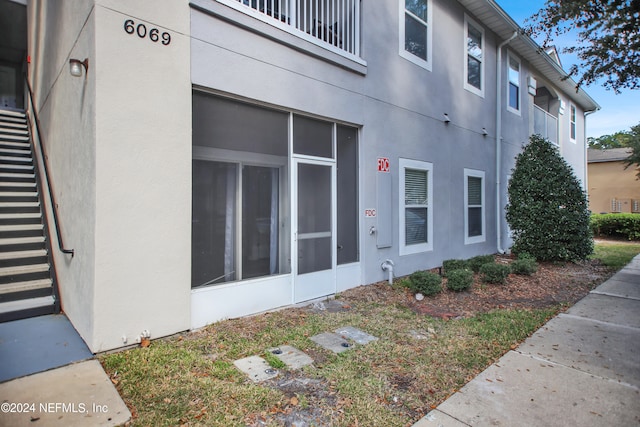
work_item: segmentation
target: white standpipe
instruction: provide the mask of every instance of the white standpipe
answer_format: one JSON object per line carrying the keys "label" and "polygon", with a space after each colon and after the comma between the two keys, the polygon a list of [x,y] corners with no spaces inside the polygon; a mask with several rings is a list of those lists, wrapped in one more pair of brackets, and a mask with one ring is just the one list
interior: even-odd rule
{"label": "white standpipe", "polygon": [[392,285],[393,281],[393,272],[394,264],[392,260],[388,259],[381,264],[381,266],[382,270],[388,272],[388,281],[389,285]]}

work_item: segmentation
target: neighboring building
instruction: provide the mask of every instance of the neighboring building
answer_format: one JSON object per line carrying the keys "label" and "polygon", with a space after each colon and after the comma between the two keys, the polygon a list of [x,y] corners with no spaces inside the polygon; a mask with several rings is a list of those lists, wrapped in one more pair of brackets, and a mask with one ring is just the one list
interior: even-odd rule
{"label": "neighboring building", "polygon": [[[600,107],[534,42],[493,0],[137,0],[66,0],[62,2],[28,1],[28,73],[45,138],[64,242],[75,250],[75,257],[53,250],[63,309],[94,353],[132,343],[145,330],[154,338],[219,321],[317,298],[388,278],[383,266],[392,266],[395,277],[438,266],[448,258],[466,258],[510,248],[504,213],[508,181],[515,158],[532,133],[539,133],[553,141],[584,183],[586,177],[585,114]],[[89,58],[81,78],[70,75],[69,60]]]}
{"label": "neighboring building", "polygon": [[631,153],[630,148],[616,148],[614,149],[588,149],[588,181],[589,209],[594,213],[615,213],[619,212],[634,213],[640,213],[640,182],[636,176],[638,169],[632,166],[627,168],[624,161]]}

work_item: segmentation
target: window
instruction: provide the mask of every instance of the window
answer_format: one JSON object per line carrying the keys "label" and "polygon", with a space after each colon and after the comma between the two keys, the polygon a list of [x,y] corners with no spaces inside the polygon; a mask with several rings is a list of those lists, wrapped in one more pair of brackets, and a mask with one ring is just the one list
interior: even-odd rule
{"label": "window", "polygon": [[517,114],[520,114],[520,63],[517,59],[510,55],[509,54],[508,59],[509,66],[508,69],[508,100],[507,109]]}
{"label": "window", "polygon": [[288,222],[289,205],[287,191],[288,114],[194,92],[193,99],[192,241],[192,287],[208,286],[289,272],[290,233],[281,224]]}
{"label": "window", "polygon": [[400,255],[404,255],[428,251],[433,249],[432,228],[432,191],[433,185],[431,176],[432,172],[432,163],[404,159],[400,159],[400,189],[399,194],[401,198],[400,222]]}
{"label": "window", "polygon": [[358,189],[358,164],[357,129],[341,125],[337,125],[336,134],[337,146],[337,264],[340,265],[359,261],[359,244]]}
{"label": "window", "polygon": [[405,58],[431,71],[431,0],[400,0],[400,55]]}
{"label": "window", "polygon": [[576,107],[573,105],[571,105],[570,110],[570,140],[575,143],[576,141]]}
{"label": "window", "polygon": [[485,238],[484,187],[484,180],[485,172],[466,169],[464,171],[465,181],[464,185],[465,197],[465,244],[470,244],[484,242]]}
{"label": "window", "polygon": [[464,88],[478,95],[484,96],[484,64],[483,60],[484,44],[484,30],[469,18],[465,15],[465,21],[466,43],[465,47],[466,57],[465,77]]}

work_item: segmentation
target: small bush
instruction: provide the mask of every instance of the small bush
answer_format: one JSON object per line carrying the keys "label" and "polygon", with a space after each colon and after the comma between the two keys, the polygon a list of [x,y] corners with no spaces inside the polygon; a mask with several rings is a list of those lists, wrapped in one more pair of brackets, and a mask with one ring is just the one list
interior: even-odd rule
{"label": "small bush", "polygon": [[417,271],[410,275],[410,289],[417,293],[420,293],[426,296],[437,294],[442,291],[442,278],[438,274],[425,271]]}
{"label": "small bush", "polygon": [[480,273],[482,276],[482,281],[486,283],[497,284],[504,284],[507,278],[511,271],[511,268],[507,265],[492,263],[494,264],[484,264],[480,269]]}
{"label": "small bush", "polygon": [[463,291],[470,289],[473,283],[473,272],[469,270],[465,269],[461,269],[457,270],[453,270],[448,273],[447,280],[447,289],[458,292]]}
{"label": "small bush", "polygon": [[630,240],[640,240],[640,215],[628,213],[614,213],[610,214],[592,214],[590,220],[590,227],[593,233],[598,236],[617,237],[624,238]]}
{"label": "small bush", "polygon": [[511,263],[511,269],[512,273],[520,275],[527,275],[529,276],[533,274],[537,271],[538,265],[534,258],[519,258]]}
{"label": "small bush", "polygon": [[468,260],[468,265],[471,270],[475,273],[479,272],[482,265],[489,263],[494,263],[494,256],[492,255],[481,255],[472,258]]}
{"label": "small bush", "polygon": [[449,271],[464,269],[470,269],[469,262],[468,260],[456,259],[451,259],[443,261],[443,265],[444,275],[446,278]]}

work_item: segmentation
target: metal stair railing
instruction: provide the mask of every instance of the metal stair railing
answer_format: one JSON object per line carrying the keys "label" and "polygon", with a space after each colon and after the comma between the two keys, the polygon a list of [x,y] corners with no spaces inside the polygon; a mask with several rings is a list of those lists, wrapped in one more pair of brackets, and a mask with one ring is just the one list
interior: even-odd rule
{"label": "metal stair railing", "polygon": [[[25,74],[24,79],[29,96],[29,101],[28,115],[32,112],[33,114],[35,129],[38,135],[38,145],[42,161],[42,167],[40,167],[40,163],[35,155],[36,143],[34,137],[30,138],[32,146],[34,150],[34,160],[39,174],[43,169],[45,176],[45,180],[38,179],[40,189],[45,185],[52,208],[53,221],[60,251],[66,254],[70,254],[73,259],[75,253],[75,249],[69,249],[65,247],[60,229],[59,220],[57,212],[57,205],[49,172],[44,141],[40,128],[40,123],[35,104],[33,100],[33,92],[27,76]],[[42,203],[43,212],[46,218],[46,203]],[[46,221],[43,221],[46,227]]]}

